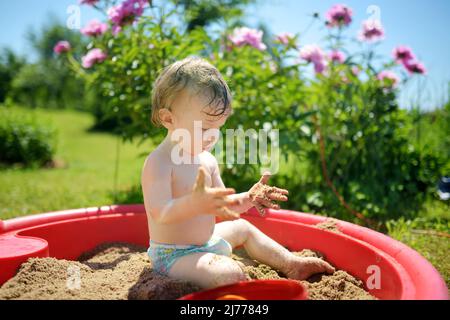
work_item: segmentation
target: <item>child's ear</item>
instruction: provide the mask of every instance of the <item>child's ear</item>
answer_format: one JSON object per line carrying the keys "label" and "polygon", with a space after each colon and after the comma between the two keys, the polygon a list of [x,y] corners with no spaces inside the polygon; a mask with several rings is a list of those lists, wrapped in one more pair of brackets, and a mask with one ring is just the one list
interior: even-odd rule
{"label": "child's ear", "polygon": [[162,108],[158,110],[159,119],[160,119],[162,125],[166,128],[170,130],[174,129],[173,128],[173,116],[170,110],[166,108]]}

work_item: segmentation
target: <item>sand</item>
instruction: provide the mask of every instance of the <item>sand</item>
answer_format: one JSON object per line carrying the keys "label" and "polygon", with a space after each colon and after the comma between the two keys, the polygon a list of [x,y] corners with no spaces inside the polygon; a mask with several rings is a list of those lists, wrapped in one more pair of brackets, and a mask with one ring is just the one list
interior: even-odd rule
{"label": "sand", "polygon": [[[17,274],[3,285],[0,289],[0,299],[127,299],[150,300],[175,299],[192,292],[198,291],[200,288],[188,282],[175,280],[152,273],[151,264],[146,252],[147,248],[125,243],[107,243],[99,246],[93,250],[85,253],[76,261],[51,258],[31,258],[26,262],[22,264]],[[315,275],[306,281],[300,281],[307,286],[310,299],[375,299],[363,289],[362,282],[349,275],[345,271],[339,270],[332,275]],[[233,254],[233,258],[242,262],[248,279],[275,279],[284,278],[283,274],[248,257],[243,249],[236,249]],[[295,253],[302,256],[312,256],[321,257],[320,254],[308,250]]]}
{"label": "sand", "polygon": [[[317,274],[312,276],[306,280],[300,282],[305,285],[308,291],[308,298],[311,300],[372,300],[377,299],[371,295],[364,289],[363,282],[359,280],[342,270],[337,270],[332,274]],[[287,277],[280,272],[271,268],[271,267],[253,260],[249,257],[243,249],[236,249],[233,254],[235,259],[241,261],[246,265],[244,268],[248,279],[280,279]],[[322,254],[304,248],[301,252],[292,252],[299,256],[325,258]]]}
{"label": "sand", "polygon": [[327,218],[322,222],[315,225],[315,227],[319,228],[319,229],[331,231],[337,233],[342,234],[342,232],[340,231],[336,220],[332,218]]}
{"label": "sand", "polygon": [[[82,255],[78,261],[61,260],[53,258],[31,258],[26,262],[22,264],[16,276],[4,283],[0,290],[0,299],[120,299],[147,299],[151,300],[166,299],[174,299],[200,289],[192,284],[181,281],[174,280],[154,274],[146,252],[146,248],[123,243],[102,244],[92,251]],[[77,282],[77,272],[81,281]]]}

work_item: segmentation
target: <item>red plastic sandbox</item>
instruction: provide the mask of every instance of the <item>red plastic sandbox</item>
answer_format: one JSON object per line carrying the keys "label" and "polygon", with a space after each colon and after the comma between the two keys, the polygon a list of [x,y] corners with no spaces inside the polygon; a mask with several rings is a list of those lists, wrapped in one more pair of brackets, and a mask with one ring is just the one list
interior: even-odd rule
{"label": "red plastic sandbox", "polygon": [[[375,288],[367,288],[371,294],[380,299],[449,299],[448,291],[444,281],[438,272],[425,258],[409,247],[381,233],[347,222],[336,220],[341,234],[315,228],[315,224],[322,222],[327,218],[319,216],[287,210],[268,210],[267,216],[263,218],[253,209],[242,216],[278,242],[292,250],[300,250],[306,248],[322,252],[333,265],[350,273],[365,282],[372,274],[373,266],[379,270],[381,285]],[[53,257],[61,259],[75,260],[84,252],[92,249],[100,243],[118,241],[148,246],[149,238],[145,208],[141,203],[134,205],[117,205],[60,211],[17,218],[4,221],[0,220],[0,285],[15,275],[20,265],[30,257]]]}
{"label": "red plastic sandbox", "polygon": [[278,280],[260,280],[242,281],[232,284],[192,293],[179,298],[178,300],[303,300],[307,299],[307,291],[305,287],[297,281],[285,279],[281,280],[277,279]]}

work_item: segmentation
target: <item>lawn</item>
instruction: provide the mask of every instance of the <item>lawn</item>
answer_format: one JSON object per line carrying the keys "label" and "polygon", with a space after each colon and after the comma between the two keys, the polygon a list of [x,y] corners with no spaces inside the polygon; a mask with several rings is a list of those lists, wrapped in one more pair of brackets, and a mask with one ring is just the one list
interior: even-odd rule
{"label": "lawn", "polygon": [[447,213],[447,217],[442,216],[437,218],[423,217],[412,220],[408,220],[400,219],[394,222],[388,227],[390,236],[404,243],[417,251],[429,261],[440,273],[446,282],[448,288],[450,288],[450,260],[449,256],[450,248],[450,239],[448,236],[450,224]]}
{"label": "lawn", "polygon": [[[16,107],[16,109],[27,113],[32,112],[39,120],[51,123],[58,131],[58,138],[56,160],[63,163],[62,167],[49,169],[2,169],[0,176],[0,219],[8,219],[14,217],[56,210],[104,205],[108,205],[113,203],[114,178],[117,142],[117,137],[107,133],[87,132],[93,123],[94,119],[91,114],[68,110],[49,110],[37,109],[33,110]],[[140,174],[145,156],[140,155],[151,152],[151,144],[147,142],[139,146],[128,142],[120,144],[120,151],[117,189],[126,190],[140,183]]]}

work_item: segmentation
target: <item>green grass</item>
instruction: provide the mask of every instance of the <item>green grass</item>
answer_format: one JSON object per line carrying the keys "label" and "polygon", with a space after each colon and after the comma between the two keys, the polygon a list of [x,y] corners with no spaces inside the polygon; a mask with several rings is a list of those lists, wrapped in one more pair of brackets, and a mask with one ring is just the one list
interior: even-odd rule
{"label": "green grass", "polygon": [[401,219],[388,223],[388,228],[390,236],[413,248],[433,264],[440,273],[446,282],[448,288],[450,288],[450,260],[448,254],[450,251],[450,238],[443,236],[449,233],[450,221],[446,218],[417,218],[413,220],[407,220]]}
{"label": "green grass", "polygon": [[[40,121],[49,122],[58,130],[58,140],[55,158],[65,164],[60,168],[24,169],[18,168],[4,169],[0,170],[0,219],[6,219],[14,217],[50,211],[113,204],[113,199],[111,195],[114,189],[114,175],[116,155],[117,137],[107,133],[94,133],[86,131],[92,125],[94,120],[92,116],[86,113],[68,110],[47,110],[39,109],[33,110],[17,107],[13,107],[15,112],[32,112]],[[118,190],[126,190],[140,183],[140,174],[145,156],[138,155],[151,152],[151,145],[148,141],[140,146],[128,142],[120,144],[119,168],[117,185]]]}

